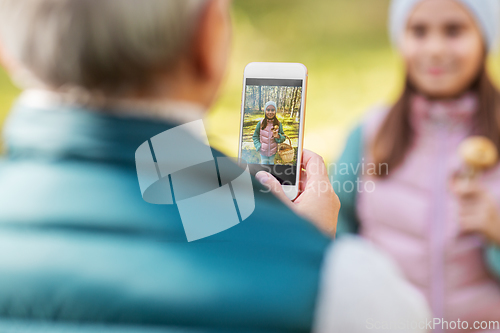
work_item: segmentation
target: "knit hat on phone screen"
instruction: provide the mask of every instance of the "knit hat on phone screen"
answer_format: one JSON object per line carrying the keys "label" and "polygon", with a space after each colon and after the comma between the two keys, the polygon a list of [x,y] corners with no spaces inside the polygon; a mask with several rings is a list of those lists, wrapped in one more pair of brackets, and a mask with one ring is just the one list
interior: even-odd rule
{"label": "knit hat on phone screen", "polygon": [[268,106],[272,105],[272,107],[273,105],[276,111],[277,109],[277,104],[273,101],[268,101],[265,105],[264,110],[266,110]]}

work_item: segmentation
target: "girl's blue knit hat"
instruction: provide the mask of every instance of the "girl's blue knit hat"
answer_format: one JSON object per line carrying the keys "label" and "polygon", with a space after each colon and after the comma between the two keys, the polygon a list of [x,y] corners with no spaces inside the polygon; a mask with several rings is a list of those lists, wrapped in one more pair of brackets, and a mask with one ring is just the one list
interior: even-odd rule
{"label": "girl's blue knit hat", "polygon": [[[488,50],[491,50],[496,44],[499,33],[499,21],[500,5],[499,0],[455,0],[462,4],[465,8],[469,10],[482,32],[483,37]],[[416,5],[423,0],[393,0],[390,6],[389,21],[389,30],[391,39],[394,45],[398,46],[401,37],[406,25],[411,12]]]}
{"label": "girl's blue knit hat", "polygon": [[268,101],[265,105],[264,110],[266,110],[268,106],[273,105],[276,111],[277,109],[277,104],[273,101]]}

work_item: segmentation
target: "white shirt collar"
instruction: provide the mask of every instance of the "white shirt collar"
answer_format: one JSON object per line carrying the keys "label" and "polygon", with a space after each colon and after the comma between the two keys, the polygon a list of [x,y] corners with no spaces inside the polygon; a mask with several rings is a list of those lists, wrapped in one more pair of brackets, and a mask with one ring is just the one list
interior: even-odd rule
{"label": "white shirt collar", "polygon": [[[167,121],[181,124],[205,118],[206,111],[201,105],[189,102],[170,100],[159,102],[148,102],[144,101],[120,99],[121,100],[109,101],[106,103],[105,112],[120,117],[128,117],[147,118]],[[32,107],[43,108],[53,108],[56,106],[85,106],[74,101],[69,97],[65,95],[47,90],[34,89],[24,91],[21,95],[20,101],[23,105]],[[89,107],[90,110],[98,110],[101,108],[95,107]]]}

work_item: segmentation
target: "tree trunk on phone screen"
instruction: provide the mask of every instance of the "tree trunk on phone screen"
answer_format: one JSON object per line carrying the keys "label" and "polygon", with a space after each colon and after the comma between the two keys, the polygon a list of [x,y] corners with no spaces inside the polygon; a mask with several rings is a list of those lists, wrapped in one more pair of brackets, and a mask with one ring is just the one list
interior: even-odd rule
{"label": "tree trunk on phone screen", "polygon": [[253,92],[254,102],[254,106],[253,110],[257,110],[259,106],[258,92],[258,88],[257,86],[253,86]]}
{"label": "tree trunk on phone screen", "polygon": [[289,114],[291,106],[291,96],[293,89],[294,88],[289,87],[287,90],[287,110],[288,114]]}
{"label": "tree trunk on phone screen", "polygon": [[259,89],[259,111],[262,111],[263,104],[262,103],[262,86],[260,86]]}
{"label": "tree trunk on phone screen", "polygon": [[297,89],[296,86],[293,90],[291,101],[290,116],[290,118],[293,118],[295,109],[295,98]]}
{"label": "tree trunk on phone screen", "polygon": [[282,104],[281,101],[282,92],[281,87],[278,88],[277,97],[277,101],[278,111],[279,109],[281,113]]}
{"label": "tree trunk on phone screen", "polygon": [[286,95],[287,89],[286,87],[282,87],[281,92],[281,102],[283,117],[285,116],[285,111]]}
{"label": "tree trunk on phone screen", "polygon": [[301,94],[299,90],[299,88],[297,88],[297,92],[295,98],[295,107],[297,110],[295,112],[295,116],[296,120],[298,120],[300,111],[300,102]]}

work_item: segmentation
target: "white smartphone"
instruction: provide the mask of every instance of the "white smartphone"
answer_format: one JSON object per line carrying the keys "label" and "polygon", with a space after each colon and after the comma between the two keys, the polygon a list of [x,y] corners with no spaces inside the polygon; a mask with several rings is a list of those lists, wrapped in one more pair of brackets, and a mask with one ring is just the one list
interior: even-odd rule
{"label": "white smartphone", "polygon": [[303,64],[295,63],[259,63],[255,62],[247,65],[244,72],[239,147],[239,158],[246,162],[252,175],[262,170],[270,173],[280,182],[285,193],[290,200],[294,200],[298,196],[300,180],[304,130],[305,109],[308,73],[306,68]]}

